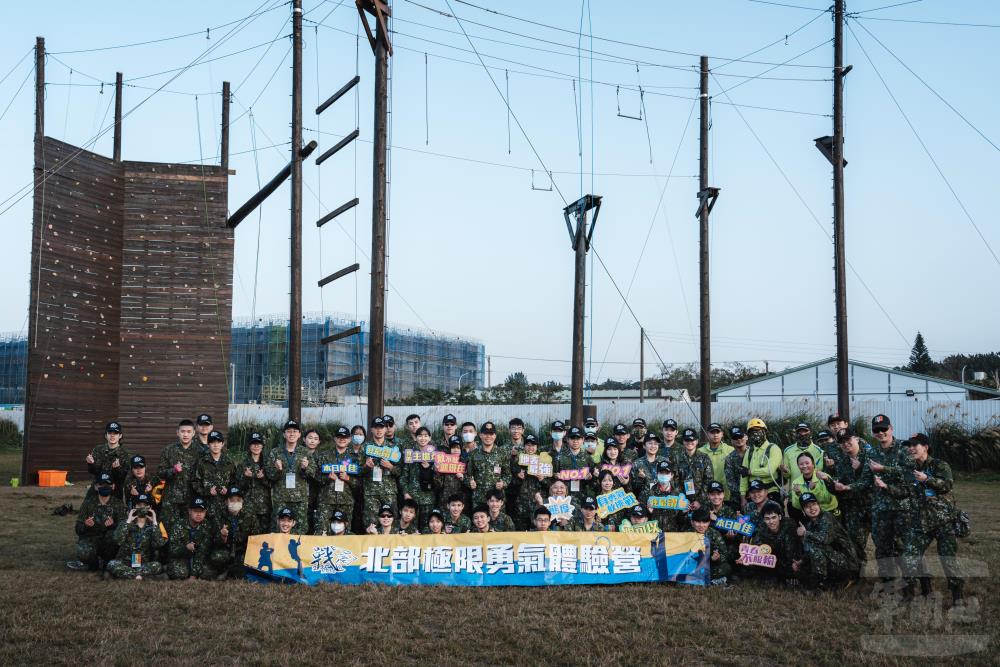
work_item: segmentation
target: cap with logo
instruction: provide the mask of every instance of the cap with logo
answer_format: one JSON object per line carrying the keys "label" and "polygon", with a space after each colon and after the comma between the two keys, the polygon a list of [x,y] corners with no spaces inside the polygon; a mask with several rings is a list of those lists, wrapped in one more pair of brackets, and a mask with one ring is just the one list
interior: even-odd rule
{"label": "cap with logo", "polygon": [[395,516],[395,512],[390,504],[383,504],[380,508],[378,512],[378,517],[381,518],[387,515],[393,517]]}
{"label": "cap with logo", "polygon": [[280,519],[284,518],[295,519],[295,515],[294,511],[287,507],[280,510],[276,516]]}
{"label": "cap with logo", "polygon": [[457,435],[453,435],[449,437],[448,442],[449,447],[456,447],[454,446],[462,447],[463,442],[461,437]]}
{"label": "cap with logo", "polygon": [[749,482],[748,487],[748,492],[761,490],[766,492],[767,488],[761,480],[754,479]]}
{"label": "cap with logo", "polygon": [[248,445],[257,443],[260,444],[264,444],[264,438],[262,434],[258,432],[252,432],[248,437]]}
{"label": "cap with logo", "polygon": [[642,505],[636,505],[631,508],[629,514],[634,517],[647,517],[646,512]]}
{"label": "cap with logo", "polygon": [[338,438],[345,437],[343,438],[348,438],[352,435],[350,431],[346,426],[341,426],[336,429],[334,436]]}
{"label": "cap with logo", "polygon": [[377,416],[372,418],[371,423],[371,428],[383,427],[387,426],[384,417],[380,416]]}
{"label": "cap with logo", "polygon": [[131,458],[130,464],[132,468],[145,467],[146,465],[145,458],[140,455],[136,455]]}
{"label": "cap with logo", "polygon": [[386,426],[394,426],[395,422],[393,416],[387,414],[382,416]]}
{"label": "cap with logo", "polygon": [[811,428],[809,424],[804,422],[801,422],[796,425],[795,430],[798,431],[811,431]]}
{"label": "cap with logo", "polygon": [[442,424],[448,424],[457,425],[457,417],[453,414],[449,413],[444,416],[442,420]]}
{"label": "cap with logo", "polygon": [[244,491],[238,486],[234,485],[229,488],[227,495],[230,497],[237,496],[241,498],[244,497]]}
{"label": "cap with logo", "polygon": [[629,431],[626,425],[622,423],[619,423],[614,426],[613,433],[616,435],[628,435]]}
{"label": "cap with logo", "polygon": [[193,510],[207,510],[207,503],[204,498],[200,497],[195,497],[190,500],[189,508]]}
{"label": "cap with logo", "polygon": [[212,425],[213,423],[211,416],[207,414],[202,414],[197,417],[196,423],[199,425]]}
{"label": "cap with logo", "polygon": [[708,425],[707,430],[709,432],[716,432],[714,431],[722,432],[722,427],[719,423],[713,422]]}
{"label": "cap with logo", "polygon": [[854,429],[849,428],[838,430],[836,438],[838,442],[844,442],[848,440],[855,435]]}
{"label": "cap with logo", "polygon": [[922,433],[915,433],[908,438],[904,443],[905,446],[910,446],[921,445],[929,447],[930,443],[929,438],[926,434]]}
{"label": "cap with logo", "polygon": [[708,493],[717,492],[724,493],[725,489],[722,484],[718,481],[713,480],[708,484],[707,491]]}
{"label": "cap with logo", "polygon": [[694,441],[698,440],[698,436],[697,432],[693,429],[685,429],[682,434],[682,440],[687,441]]}
{"label": "cap with logo", "polygon": [[733,426],[729,431],[729,435],[730,439],[740,439],[746,435],[742,428],[738,426]]}
{"label": "cap with logo", "polygon": [[662,423],[662,429],[671,429],[678,430],[678,425],[675,419],[665,419]]}
{"label": "cap with logo", "polygon": [[838,413],[834,413],[829,415],[827,422],[828,426],[829,425],[837,421],[845,421]]}
{"label": "cap with logo", "polygon": [[833,437],[829,430],[822,430],[816,434],[817,440],[822,440]]}
{"label": "cap with logo", "polygon": [[671,467],[670,463],[666,460],[662,460],[658,462],[656,470],[658,472],[671,472]]}
{"label": "cap with logo", "polygon": [[94,478],[94,483],[98,486],[113,486],[115,482],[111,475],[103,471],[101,474]]}
{"label": "cap with logo", "polygon": [[117,421],[110,421],[106,426],[105,433],[115,433],[120,434],[123,432],[121,424]]}
{"label": "cap with logo", "polygon": [[566,431],[565,423],[560,420],[556,420],[552,422],[550,429],[552,431]]}
{"label": "cap with logo", "polygon": [[340,522],[345,522],[346,518],[344,513],[340,510],[335,510],[331,517],[331,522],[335,521]]}
{"label": "cap with logo", "polygon": [[584,432],[581,428],[576,426],[571,426],[568,431],[567,436],[570,439],[580,438],[584,437]]}
{"label": "cap with logo", "polygon": [[644,438],[644,443],[647,443],[653,441],[660,443],[662,442],[660,437],[656,434],[652,432],[648,432]]}
{"label": "cap with logo", "polygon": [[647,422],[642,418],[637,418],[633,420],[632,425],[634,427],[640,427],[647,428]]}
{"label": "cap with logo", "polygon": [[586,509],[597,510],[597,504],[596,500],[592,497],[587,496],[581,504],[581,509]]}
{"label": "cap with logo", "polygon": [[610,447],[614,447],[618,449],[619,445],[615,437],[610,436],[604,440],[605,448]]}
{"label": "cap with logo", "polygon": [[806,492],[801,495],[800,500],[800,505],[804,506],[809,503],[818,502],[817,496],[810,492]]}
{"label": "cap with logo", "polygon": [[594,427],[598,426],[598,421],[593,417],[587,417],[584,422],[584,426],[594,426]]}
{"label": "cap with logo", "polygon": [[284,423],[283,430],[287,430],[292,429],[296,430],[301,431],[300,425],[297,421],[293,420],[289,420]]}
{"label": "cap with logo", "polygon": [[152,505],[152,499],[148,494],[142,493],[135,497],[133,504],[136,505],[140,504]]}
{"label": "cap with logo", "polygon": [[524,443],[529,444],[538,445],[538,440],[533,434],[529,434],[524,437]]}
{"label": "cap with logo", "polygon": [[212,430],[208,435],[207,439],[209,443],[214,442],[224,442],[225,439],[222,433],[216,430]]}
{"label": "cap with logo", "polygon": [[883,414],[879,414],[873,418],[871,423],[872,429],[881,428],[887,428],[892,426],[891,422],[888,416]]}

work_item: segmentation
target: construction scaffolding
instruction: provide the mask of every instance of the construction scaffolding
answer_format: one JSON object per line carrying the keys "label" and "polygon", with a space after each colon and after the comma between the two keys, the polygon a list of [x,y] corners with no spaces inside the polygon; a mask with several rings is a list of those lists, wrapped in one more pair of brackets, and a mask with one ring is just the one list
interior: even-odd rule
{"label": "construction scaffolding", "polygon": [[0,405],[19,405],[24,403],[25,395],[26,365],[27,359],[27,339],[24,333],[0,333]]}

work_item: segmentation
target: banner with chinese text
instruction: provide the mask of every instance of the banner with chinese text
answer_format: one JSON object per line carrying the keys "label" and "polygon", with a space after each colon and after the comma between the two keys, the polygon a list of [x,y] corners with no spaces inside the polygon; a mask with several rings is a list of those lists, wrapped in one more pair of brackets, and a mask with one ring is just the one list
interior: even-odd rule
{"label": "banner with chinese text", "polygon": [[250,537],[245,560],[249,579],[263,582],[356,584],[494,586],[529,586],[647,582],[674,582],[706,586],[708,570],[704,537],[694,533],[627,534],[610,532],[506,532],[485,534],[322,536],[267,534]]}

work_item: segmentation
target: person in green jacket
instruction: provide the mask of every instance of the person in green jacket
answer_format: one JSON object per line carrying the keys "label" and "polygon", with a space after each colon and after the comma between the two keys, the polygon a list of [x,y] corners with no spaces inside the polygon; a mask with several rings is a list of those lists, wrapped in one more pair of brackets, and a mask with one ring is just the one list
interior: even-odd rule
{"label": "person in green jacket", "polygon": [[717,481],[725,481],[726,489],[726,502],[735,509],[740,509],[746,501],[745,495],[741,491],[740,487],[743,476],[743,459],[747,449],[747,437],[742,428],[738,426],[730,427],[729,436],[732,450],[725,460],[724,467],[724,478]]}
{"label": "person in green jacket", "polygon": [[807,451],[812,457],[815,469],[819,471],[824,471],[824,450],[812,441],[812,434],[810,425],[804,422],[797,424],[795,431],[795,442],[784,449],[782,461],[781,471],[786,481],[790,481],[798,476],[797,462],[800,454]]}
{"label": "person in green jacket", "polygon": [[832,486],[833,478],[829,475],[815,469],[811,451],[802,451],[795,462],[799,473],[796,477],[792,479],[789,486],[790,496],[790,504],[789,515],[796,520],[801,520],[801,498],[804,493],[810,492],[817,498],[823,512],[829,512],[836,517],[840,516],[837,497],[831,493],[825,484],[829,482]]}
{"label": "person in green jacket", "polygon": [[825,590],[838,583],[847,582],[849,586],[858,577],[860,565],[853,543],[840,523],[833,515],[822,510],[817,497],[809,491],[801,496],[801,504],[804,517],[796,531],[803,544],[803,556],[801,560],[793,562],[793,568],[805,586],[815,589]]}
{"label": "person in green jacket", "polygon": [[[315,463],[309,450],[300,442],[301,428],[296,421],[290,420],[285,423],[283,430],[283,443],[267,452],[265,463],[265,475],[272,485],[271,496],[273,507],[291,509],[295,514],[296,525],[303,531],[307,531],[308,524],[309,478],[314,475]],[[277,528],[276,515],[272,520],[272,531]]]}
{"label": "person in green jacket", "polygon": [[[726,481],[726,461],[729,455],[734,451],[733,447],[723,441],[723,430],[720,424],[713,422],[707,426],[707,443],[701,446],[698,451],[706,455],[712,463],[712,479],[722,482]],[[729,492],[726,488],[725,499],[729,500]]]}
{"label": "person in green jacket", "polygon": [[779,503],[783,502],[780,487],[780,469],[782,458],[782,451],[778,446],[768,441],[767,436],[767,427],[764,421],[758,418],[752,418],[747,425],[747,433],[749,445],[743,459],[743,467],[746,473],[741,477],[740,486],[741,495],[746,495],[749,483],[753,480],[758,480],[763,483],[768,492],[769,498]]}
{"label": "person in green jacket", "polygon": [[166,540],[157,526],[156,514],[151,508],[152,500],[148,494],[140,494],[134,499],[133,508],[115,530],[114,538],[119,547],[116,557],[108,563],[108,570],[115,579],[131,579],[140,580],[144,578],[162,574],[162,565],[157,558],[157,552],[166,544]]}

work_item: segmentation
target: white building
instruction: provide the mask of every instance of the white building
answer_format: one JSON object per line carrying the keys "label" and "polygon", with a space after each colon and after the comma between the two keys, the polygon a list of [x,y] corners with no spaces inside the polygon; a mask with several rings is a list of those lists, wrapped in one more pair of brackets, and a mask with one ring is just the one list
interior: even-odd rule
{"label": "white building", "polygon": [[[624,389],[616,390],[584,390],[584,402],[591,404],[603,404],[640,400],[640,389]],[[653,401],[673,401],[690,402],[690,395],[686,389],[672,389],[650,388],[645,390],[643,399]],[[555,395],[555,401],[569,402],[571,398],[570,390],[565,390]]]}
{"label": "white building", "polygon": [[[915,401],[944,401],[969,399],[971,393],[995,398],[1000,396],[1000,392],[977,385],[972,385],[913,373],[853,360],[848,360],[850,400]],[[837,399],[836,359],[832,357],[726,387],[713,392],[715,401],[789,401],[807,399]]]}

